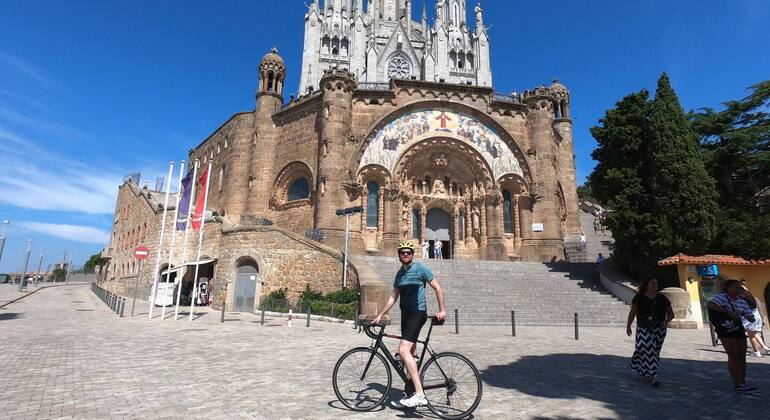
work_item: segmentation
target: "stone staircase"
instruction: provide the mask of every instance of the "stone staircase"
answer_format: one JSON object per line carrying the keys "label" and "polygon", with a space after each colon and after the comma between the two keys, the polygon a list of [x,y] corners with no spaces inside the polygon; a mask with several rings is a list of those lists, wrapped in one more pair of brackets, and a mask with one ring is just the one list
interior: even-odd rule
{"label": "stone staircase", "polygon": [[[458,308],[461,325],[510,325],[511,311],[516,310],[516,325],[573,325],[575,312],[579,313],[580,325],[593,326],[615,326],[624,325],[629,310],[626,305],[602,289],[597,279],[592,263],[558,263],[554,264],[511,262],[453,260],[420,260],[432,269],[444,291],[449,321],[454,323],[454,310]],[[391,284],[400,265],[396,257],[370,257],[360,257],[373,268],[384,282]],[[429,313],[435,313],[437,309],[435,294],[432,288],[426,285],[426,295]],[[397,324],[401,318],[397,303],[389,314]]]}
{"label": "stone staircase", "polygon": [[586,262],[595,262],[600,252],[605,258],[609,257],[611,250],[611,246],[614,242],[611,231],[606,230],[605,234],[599,233],[595,235],[593,226],[594,216],[590,213],[580,209],[580,221],[582,230],[586,236]]}

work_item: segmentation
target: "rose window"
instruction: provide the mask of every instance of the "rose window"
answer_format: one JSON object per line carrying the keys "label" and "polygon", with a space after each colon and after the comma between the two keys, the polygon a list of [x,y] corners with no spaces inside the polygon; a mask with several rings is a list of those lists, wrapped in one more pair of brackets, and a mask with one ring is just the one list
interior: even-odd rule
{"label": "rose window", "polygon": [[388,73],[389,77],[399,79],[408,79],[411,75],[411,65],[409,61],[403,57],[397,56],[390,60],[388,67]]}

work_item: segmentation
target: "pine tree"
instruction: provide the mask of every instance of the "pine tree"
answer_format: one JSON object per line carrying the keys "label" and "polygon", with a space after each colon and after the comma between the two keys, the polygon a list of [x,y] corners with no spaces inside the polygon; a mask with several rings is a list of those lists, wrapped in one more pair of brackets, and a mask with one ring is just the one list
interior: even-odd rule
{"label": "pine tree", "polygon": [[660,226],[659,236],[653,239],[649,245],[653,255],[662,258],[681,252],[695,254],[702,254],[707,250],[716,233],[717,195],[714,181],[705,169],[700,151],[698,138],[687,119],[666,73],[659,78],[655,99],[651,105],[649,124],[650,136],[649,163],[644,170],[650,171],[642,177],[649,183],[647,189],[652,200],[652,213],[656,218],[655,222]]}

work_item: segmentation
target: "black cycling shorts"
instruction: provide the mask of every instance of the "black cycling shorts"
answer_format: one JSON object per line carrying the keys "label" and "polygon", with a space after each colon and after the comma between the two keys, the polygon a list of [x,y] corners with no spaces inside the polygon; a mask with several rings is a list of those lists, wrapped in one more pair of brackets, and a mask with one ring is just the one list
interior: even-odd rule
{"label": "black cycling shorts", "polygon": [[419,337],[420,332],[427,319],[427,315],[426,311],[414,311],[410,312],[401,312],[401,333],[403,341],[416,342]]}

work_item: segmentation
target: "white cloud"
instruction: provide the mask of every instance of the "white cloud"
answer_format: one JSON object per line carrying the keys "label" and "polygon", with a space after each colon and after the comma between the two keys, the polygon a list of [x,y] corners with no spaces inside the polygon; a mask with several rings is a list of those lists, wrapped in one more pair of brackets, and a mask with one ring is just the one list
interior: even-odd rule
{"label": "white cloud", "polygon": [[106,231],[88,226],[84,226],[64,224],[54,224],[35,222],[21,222],[17,224],[25,229],[36,232],[73,241],[105,245],[109,242],[110,237],[110,233]]}
{"label": "white cloud", "polygon": [[[50,91],[58,93],[62,93],[64,89],[61,85],[45,75],[42,71],[35,66],[20,58],[0,52],[0,64],[4,64],[6,68],[10,70],[10,77],[32,80],[38,85]],[[1,71],[3,66],[0,66]]]}

